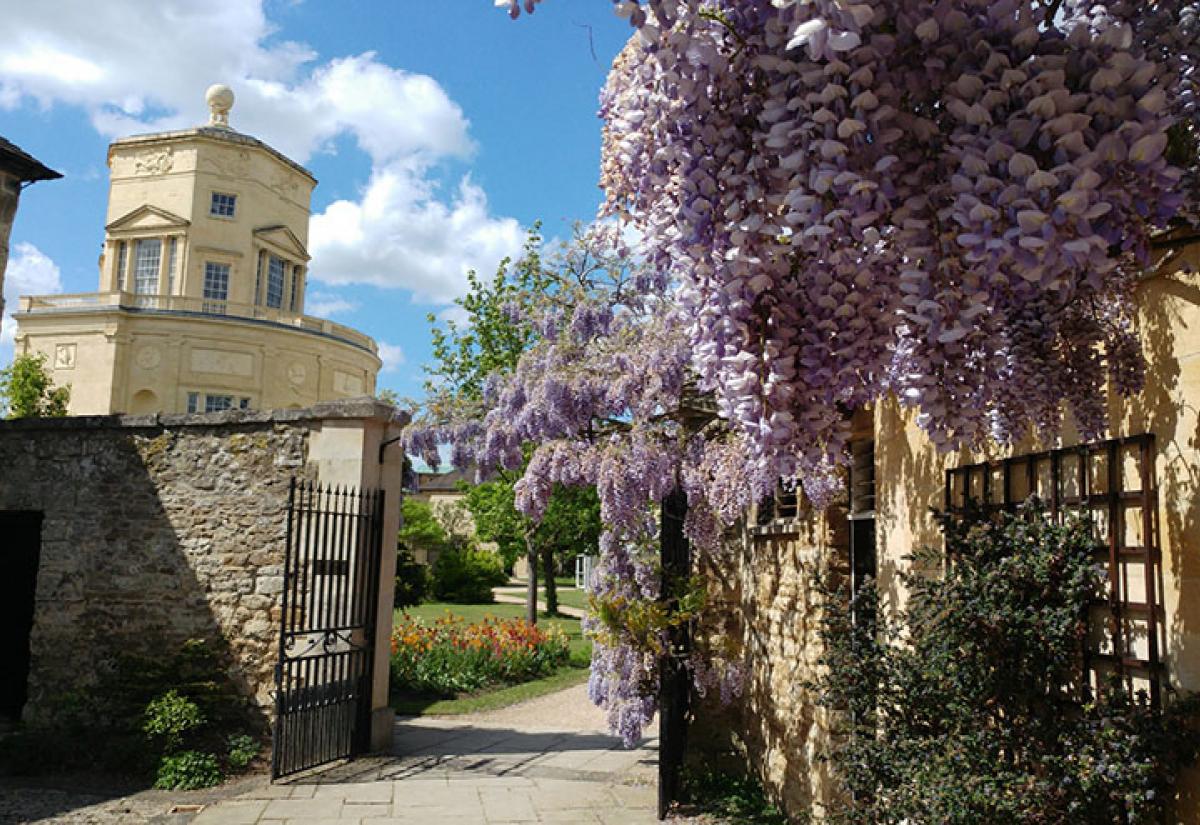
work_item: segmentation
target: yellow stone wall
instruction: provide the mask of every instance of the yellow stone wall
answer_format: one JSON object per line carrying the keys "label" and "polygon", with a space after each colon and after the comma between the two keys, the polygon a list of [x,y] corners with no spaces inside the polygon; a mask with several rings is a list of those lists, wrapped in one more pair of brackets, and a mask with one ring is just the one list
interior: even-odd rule
{"label": "yellow stone wall", "polygon": [[[733,708],[722,709],[708,701],[700,707],[691,740],[710,753],[729,747],[757,772],[765,786],[796,820],[823,821],[829,805],[836,804],[835,784],[818,755],[829,741],[830,723],[803,684],[814,675],[821,652],[816,627],[820,608],[813,589],[821,570],[845,568],[844,509],[831,509],[823,519],[810,513],[788,523],[750,529],[731,548],[736,560],[708,571],[710,608],[704,635],[736,640],[748,672],[747,693]],[[1147,359],[1147,386],[1140,396],[1111,403],[1110,436],[1155,435],[1164,617],[1163,652],[1170,684],[1184,692],[1200,692],[1200,275],[1186,273],[1185,264],[1200,272],[1200,245],[1194,246],[1140,286],[1138,323]],[[941,546],[942,538],[930,511],[944,506],[946,468],[1081,443],[1069,421],[1060,441],[1050,446],[1029,441],[1009,451],[940,455],[915,422],[915,416],[890,399],[874,409],[877,566],[884,609],[893,614],[909,597],[898,575],[906,567],[905,557],[921,545]],[[1200,825],[1200,769],[1183,773],[1173,824]]]}
{"label": "yellow stone wall", "polygon": [[[1155,434],[1159,532],[1162,555],[1161,579],[1165,625],[1162,653],[1171,686],[1184,692],[1200,692],[1200,276],[1183,271],[1182,264],[1200,265],[1200,247],[1191,247],[1163,273],[1144,281],[1138,289],[1138,324],[1147,360],[1147,387],[1138,397],[1114,400],[1110,406],[1110,437],[1120,437],[1151,433]],[[893,612],[908,598],[897,576],[914,547],[942,542],[929,508],[944,506],[945,469],[990,459],[1018,456],[1040,449],[1079,445],[1079,436],[1068,424],[1059,443],[1051,445],[1023,444],[1010,451],[940,455],[914,422],[914,416],[890,401],[876,408],[877,547],[880,585],[887,608]],[[1173,822],[1200,825],[1200,770],[1192,769],[1178,783],[1184,794]]]}
{"label": "yellow stone wall", "polygon": [[186,413],[189,392],[248,398],[251,409],[304,407],[320,401],[374,394],[379,360],[370,350],[315,333],[221,316],[197,317],[144,314],[114,309],[105,312],[53,313],[19,316],[21,330],[15,351],[45,353],[56,385],[71,385],[70,413],[75,415],[111,413]]}

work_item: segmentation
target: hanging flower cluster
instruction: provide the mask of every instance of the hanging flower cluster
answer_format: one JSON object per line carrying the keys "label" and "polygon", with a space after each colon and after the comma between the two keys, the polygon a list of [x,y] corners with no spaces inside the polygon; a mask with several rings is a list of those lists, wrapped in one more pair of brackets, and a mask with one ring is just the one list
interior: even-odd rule
{"label": "hanging flower cluster", "polygon": [[1164,158],[1174,113],[1172,70],[1138,43],[1129,20],[1097,3],[1071,5],[1064,23],[1045,19],[1050,4],[1012,0],[913,0],[874,2],[651,2],[649,20],[616,61],[601,105],[606,128],[602,177],[610,211],[624,215],[644,231],[654,264],[680,282],[697,372],[719,400],[722,414],[745,432],[764,471],[813,479],[844,456],[846,410],[893,392],[918,409],[921,424],[941,448],[1058,430],[1065,401],[1086,437],[1103,432],[1106,377],[1123,393],[1141,388],[1140,352],[1130,326],[1129,290],[1147,257],[1149,236],[1179,209],[1181,172]]}
{"label": "hanging flower cluster", "polygon": [[1178,2],[999,0],[719,0],[628,0],[614,4],[639,30],[615,63],[601,102],[605,124],[602,175],[608,211],[630,220],[644,233],[653,265],[680,284],[695,369],[727,419],[747,435],[760,472],[806,479],[814,488],[844,456],[847,410],[893,392],[920,411],[919,420],[937,446],[947,449],[995,438],[1008,443],[1035,429],[1053,435],[1068,408],[1086,437],[1104,430],[1106,380],[1124,394],[1141,388],[1141,353],[1131,327],[1130,287],[1148,260],[1149,237],[1184,207],[1190,179],[1167,162],[1168,136],[1194,134],[1197,6]]}
{"label": "hanging flower cluster", "polygon": [[[1187,208],[1193,179],[1167,161],[1173,144],[1194,133],[1194,85],[1195,5],[1074,0],[621,0],[613,5],[638,31],[615,62],[600,104],[605,129],[601,173],[607,214],[632,223],[644,238],[645,264],[628,273],[602,265],[560,285],[542,305],[513,305],[513,323],[528,323],[542,335],[512,374],[490,381],[479,413],[413,432],[411,447],[435,463],[438,442],[456,443],[455,463],[515,469],[535,446],[516,494],[520,510],[537,518],[556,483],[597,487],[606,531],[593,594],[610,604],[634,604],[658,597],[653,504],[679,484],[688,495],[687,535],[701,549],[717,547],[722,531],[780,479],[797,479],[818,506],[837,494],[851,411],[892,392],[918,410],[918,421],[941,449],[1056,431],[1068,409],[1086,437],[1104,431],[1107,381],[1120,393],[1137,392],[1143,380],[1141,350],[1132,324],[1131,289],[1148,259],[1150,235]],[[657,654],[634,629],[596,646],[591,692],[626,738],[636,737],[654,709]],[[693,397],[714,398],[718,420],[696,425],[688,406]],[[601,224],[591,243],[619,250],[620,233]],[[515,17],[541,0],[497,0]],[[693,669],[705,686],[736,668]]]}

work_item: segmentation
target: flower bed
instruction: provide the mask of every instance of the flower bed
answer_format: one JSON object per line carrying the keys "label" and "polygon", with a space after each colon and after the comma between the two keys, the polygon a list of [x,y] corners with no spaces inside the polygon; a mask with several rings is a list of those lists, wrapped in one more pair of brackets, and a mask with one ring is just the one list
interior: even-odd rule
{"label": "flower bed", "polygon": [[490,685],[522,682],[550,675],[567,662],[569,650],[568,639],[560,629],[552,626],[547,632],[520,619],[501,619],[489,616],[478,622],[468,623],[460,617],[448,614],[431,623],[406,617],[395,626],[392,638],[391,670],[394,690],[402,692],[448,696],[475,691]]}

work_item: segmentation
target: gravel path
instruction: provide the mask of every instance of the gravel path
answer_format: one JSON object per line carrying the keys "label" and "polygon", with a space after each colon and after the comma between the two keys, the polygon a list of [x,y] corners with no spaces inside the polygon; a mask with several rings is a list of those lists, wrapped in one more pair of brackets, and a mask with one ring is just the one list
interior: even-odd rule
{"label": "gravel path", "polygon": [[435,715],[431,718],[470,719],[473,724],[488,726],[505,726],[520,730],[568,730],[580,732],[608,733],[604,711],[588,700],[586,683],[510,706],[472,714],[440,717]]}

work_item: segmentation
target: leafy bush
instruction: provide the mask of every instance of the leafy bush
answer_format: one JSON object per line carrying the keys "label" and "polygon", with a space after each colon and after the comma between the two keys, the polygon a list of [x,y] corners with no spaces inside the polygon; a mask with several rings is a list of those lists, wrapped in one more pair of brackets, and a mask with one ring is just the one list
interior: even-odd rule
{"label": "leafy bush", "polygon": [[699,808],[706,816],[705,821],[716,823],[736,823],[740,825],[788,825],[788,819],[767,797],[760,783],[752,777],[742,773],[732,773],[708,769],[692,769],[684,772],[682,800]]}
{"label": "leafy bush", "polygon": [[185,735],[203,726],[205,720],[198,706],[192,701],[180,695],[176,690],[172,689],[150,701],[144,712],[143,732],[161,741],[163,750],[167,752],[178,750]]}
{"label": "leafy bush", "polygon": [[817,686],[824,704],[841,712],[847,726],[831,754],[847,793],[845,806],[834,815],[835,821],[851,823],[1038,823],[1152,823],[1161,821],[1177,770],[1195,760],[1200,742],[1196,729],[1197,697],[1180,698],[1161,711],[1150,707],[1143,695],[1131,699],[1116,686],[1102,686],[1096,699],[1081,703],[1078,691],[1088,603],[1102,585],[1089,524],[1079,519],[1056,525],[1033,504],[995,518],[943,519],[948,557],[930,548],[918,552],[913,572],[903,577],[912,597],[894,622],[883,619],[874,587],[863,588],[853,613],[880,618],[855,625],[844,603],[831,592],[822,628],[827,675]]}
{"label": "leafy bush", "polygon": [[260,743],[252,737],[244,734],[229,737],[226,761],[231,769],[237,771],[244,770],[258,755],[260,751]]}
{"label": "leafy bush", "polygon": [[463,604],[491,603],[493,599],[492,588],[507,582],[500,557],[494,552],[468,546],[461,548],[450,547],[444,550],[433,565],[432,573],[433,595],[439,601]]}
{"label": "leafy bush", "polygon": [[8,418],[43,417],[63,417],[67,415],[70,397],[70,386],[54,387],[52,378],[46,364],[46,354],[17,355],[8,367],[0,370],[0,409]]}
{"label": "leafy bush", "polygon": [[190,750],[164,756],[159,765],[154,787],[167,790],[192,790],[210,787],[219,784],[224,780],[216,757],[212,754]]}
{"label": "leafy bush", "polygon": [[394,685],[398,690],[421,694],[448,696],[474,691],[491,684],[523,682],[551,674],[569,660],[569,641],[557,626],[545,631],[520,619],[498,619],[490,617],[469,625],[461,618],[449,614],[430,625],[417,620],[406,619],[395,627],[392,639],[391,671]]}
{"label": "leafy bush", "polygon": [[401,549],[397,554],[394,603],[395,608],[404,608],[419,605],[427,598],[431,583],[429,569],[427,565],[415,561],[411,552]]}
{"label": "leafy bush", "polygon": [[[125,655],[97,675],[92,685],[63,693],[45,702],[43,719],[24,725],[0,741],[0,773],[25,774],[75,769],[98,769],[124,775],[153,777],[165,753],[183,748],[221,754],[230,735],[260,733],[260,721],[227,676],[224,652],[203,641],[187,641],[171,655]],[[154,647],[168,649],[165,643]]]}

